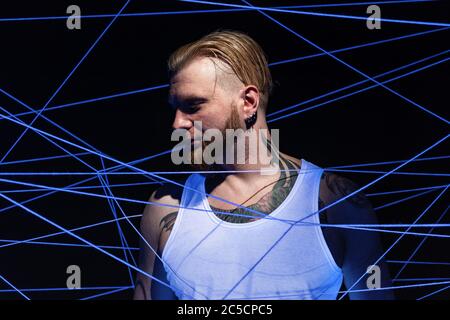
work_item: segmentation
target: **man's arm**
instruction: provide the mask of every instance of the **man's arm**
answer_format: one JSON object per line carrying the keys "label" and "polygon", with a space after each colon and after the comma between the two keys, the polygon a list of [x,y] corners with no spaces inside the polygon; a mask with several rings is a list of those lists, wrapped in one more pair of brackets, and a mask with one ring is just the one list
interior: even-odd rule
{"label": "man's arm", "polygon": [[[375,263],[383,254],[383,250],[378,232],[374,231],[359,230],[344,228],[332,228],[331,232],[337,233],[342,241],[343,248],[342,253],[342,268],[344,276],[344,283],[347,289],[351,289],[349,295],[351,299],[395,299],[392,290],[372,290],[368,291],[352,292],[354,290],[368,290],[366,281],[372,273],[367,273],[367,268]],[[330,224],[377,224],[378,222],[374,211],[370,203],[364,194],[361,192],[344,200],[339,203],[328,208],[326,213]],[[322,176],[320,198],[325,205],[329,205],[350,194],[359,188],[350,180],[334,174],[325,172]],[[376,264],[380,269],[380,287],[385,287],[392,286],[390,278],[389,271],[385,262],[382,260]],[[358,282],[358,278],[365,276]]]}
{"label": "man's arm", "polygon": [[[158,268],[158,258],[154,253],[160,251],[159,245],[162,233],[167,231],[167,223],[165,223],[167,217],[172,217],[177,208],[147,204],[143,212],[140,225],[141,234],[146,241],[141,240],[140,248],[139,268],[145,272],[154,276],[156,272],[155,267]],[[179,206],[179,192],[172,187],[164,186],[153,192],[148,202],[160,203],[164,205]],[[138,272],[134,294],[134,300],[151,300],[152,282],[151,278]]]}

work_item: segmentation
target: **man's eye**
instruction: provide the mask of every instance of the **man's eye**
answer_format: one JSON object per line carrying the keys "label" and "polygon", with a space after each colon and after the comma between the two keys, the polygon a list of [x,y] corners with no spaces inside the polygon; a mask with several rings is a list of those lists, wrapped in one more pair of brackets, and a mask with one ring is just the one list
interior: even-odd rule
{"label": "man's eye", "polygon": [[185,108],[186,112],[193,113],[199,110],[200,108],[200,103],[196,103],[198,104],[193,104],[189,105]]}

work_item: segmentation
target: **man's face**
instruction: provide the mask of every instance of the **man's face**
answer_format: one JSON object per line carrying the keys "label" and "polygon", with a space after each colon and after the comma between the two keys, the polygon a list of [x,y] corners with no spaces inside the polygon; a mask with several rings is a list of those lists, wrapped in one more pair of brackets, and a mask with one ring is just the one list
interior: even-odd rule
{"label": "man's face", "polygon": [[[172,126],[175,129],[186,129],[194,139],[194,121],[202,121],[202,130],[215,129],[221,130],[225,138],[225,129],[236,129],[245,127],[239,108],[239,98],[243,84],[239,81],[235,75],[224,73],[224,65],[215,65],[211,58],[198,58],[191,62],[174,75],[170,82],[169,102],[175,110],[175,118]],[[202,170],[207,168],[203,165],[194,167]],[[212,142],[203,142],[203,151],[208,143]]]}
{"label": "man's face", "polygon": [[175,129],[187,129],[193,137],[193,129],[194,121],[202,121],[203,131],[212,128],[221,130],[225,130],[231,118],[233,121],[232,125],[244,128],[241,114],[239,108],[240,82],[235,75],[224,74],[223,68],[223,64],[215,65],[212,59],[203,57],[198,58],[191,62],[177,73],[170,81],[170,87],[169,102],[176,111],[175,118],[172,126]]}

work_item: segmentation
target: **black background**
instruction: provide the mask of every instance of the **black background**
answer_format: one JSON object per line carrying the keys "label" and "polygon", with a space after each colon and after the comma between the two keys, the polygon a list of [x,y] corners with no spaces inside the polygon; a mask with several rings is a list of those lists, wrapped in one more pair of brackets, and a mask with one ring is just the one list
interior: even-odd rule
{"label": "black background", "polygon": [[[257,12],[233,12],[119,17],[49,104],[44,115],[110,157],[126,163],[171,149],[170,137],[173,114],[167,103],[167,88],[51,110],[54,106],[167,84],[166,61],[171,52],[181,45],[219,28],[241,30],[253,37],[264,49],[271,63],[320,52]],[[271,123],[270,128],[280,128],[281,151],[325,167],[384,161],[409,159],[448,134],[447,124],[382,88],[377,88]],[[65,19],[29,21],[0,21],[0,87],[35,110],[42,108],[113,18],[82,18],[82,30],[67,30]],[[0,274],[18,288],[65,288],[67,265],[76,264],[82,268],[82,287],[111,286],[129,286],[131,280],[126,267],[92,248],[22,244],[0,248]],[[365,79],[327,55],[270,67],[276,86],[269,104],[269,113]],[[382,22],[381,30],[368,30],[365,21],[280,13],[269,14],[324,49],[333,50],[442,27]],[[449,34],[447,30],[336,54],[339,58],[371,76],[393,69],[448,49]],[[59,192],[24,205],[66,228],[73,228],[111,219],[113,215],[106,200]],[[422,106],[448,119],[448,63],[443,63],[387,85]],[[0,18],[64,16],[68,5],[79,4],[83,14],[116,14],[125,1],[78,1],[17,1],[0,4]],[[5,209],[11,203],[0,199],[0,239],[19,240],[56,232],[55,228],[19,208]],[[448,22],[448,10],[443,1],[380,5],[383,18],[441,22]],[[411,223],[439,195],[440,189],[377,212],[381,223]],[[64,152],[29,130],[3,162],[60,155]],[[64,159],[0,165],[0,172],[86,172],[93,171],[74,159]],[[441,176],[391,175],[368,189],[368,193],[442,185],[448,183],[448,178]],[[168,1],[135,1],[130,2],[124,13],[219,9],[223,7]],[[449,262],[448,238],[428,238],[412,260]],[[99,245],[121,246],[115,223],[76,233]],[[449,265],[412,265],[403,270],[400,278],[450,278]],[[6,176],[2,178],[62,188],[90,176]],[[23,131],[23,127],[5,120],[0,120],[0,156],[4,155]],[[106,290],[61,291],[25,292],[31,299],[73,299],[101,293]],[[406,236],[387,255],[388,260],[406,260],[424,237]],[[448,159],[412,163],[399,171],[448,173]],[[146,201],[156,185],[111,188],[116,196]],[[148,171],[177,170],[167,154],[141,163],[137,167]],[[367,5],[303,9],[311,11],[366,16]],[[448,194],[444,194],[418,223],[434,223],[448,205]],[[395,290],[399,299],[414,299],[438,289],[443,285]],[[75,143],[81,144],[41,118],[34,123],[35,127]],[[0,106],[14,114],[29,111],[0,92]],[[152,181],[143,175],[121,176],[108,176],[110,184]],[[361,185],[367,184],[381,174],[341,173]],[[406,197],[409,193],[370,197],[375,207]],[[121,224],[130,247],[138,247],[138,236],[125,220]],[[141,214],[144,204],[119,202],[127,215]],[[263,6],[314,4],[306,1],[265,1],[251,2]],[[16,201],[24,201],[43,192],[4,193]],[[428,152],[423,157],[448,155],[448,141]],[[97,155],[82,155],[82,159],[98,170],[103,167]],[[42,241],[81,243],[70,236],[57,236]],[[383,233],[383,242],[386,250],[400,235]],[[131,289],[102,298],[129,299],[132,295]],[[389,171],[399,164],[389,164],[361,169]],[[447,54],[389,76],[394,76],[449,56]],[[16,292],[0,292],[0,299],[21,299]],[[0,191],[28,188],[0,182]],[[448,299],[450,290],[432,296],[436,299]],[[432,282],[437,280],[395,282],[399,285]],[[58,142],[73,154],[84,151]],[[35,115],[26,115],[19,118],[29,124]],[[391,263],[390,268],[393,276],[401,265]],[[433,233],[448,234],[448,228],[438,228]],[[108,250],[123,259],[122,250]],[[0,281],[0,290],[12,289],[5,283]],[[103,193],[103,189],[88,189],[81,191]],[[416,228],[411,231],[428,232],[429,228]],[[106,168],[116,164],[105,160]],[[88,186],[98,185],[98,180],[93,180]],[[133,222],[138,226],[140,218],[133,218]],[[311,107],[313,101],[299,108]],[[440,223],[450,223],[446,216]],[[178,180],[182,176],[167,176]],[[133,251],[136,260],[139,251]]]}

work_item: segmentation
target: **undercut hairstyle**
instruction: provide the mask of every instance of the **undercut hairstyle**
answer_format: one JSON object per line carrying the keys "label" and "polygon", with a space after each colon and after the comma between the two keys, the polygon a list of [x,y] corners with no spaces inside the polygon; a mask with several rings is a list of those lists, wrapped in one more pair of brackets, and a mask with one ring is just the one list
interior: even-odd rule
{"label": "undercut hairstyle", "polygon": [[260,107],[264,113],[266,112],[269,98],[273,85],[271,76],[266,56],[264,52],[257,42],[247,35],[239,31],[225,30],[220,30],[211,33],[195,41],[182,46],[175,51],[169,58],[168,63],[169,77],[171,78],[185,66],[196,58],[203,57],[215,58],[229,66],[238,79],[245,85],[253,85],[257,87],[260,93]]}

